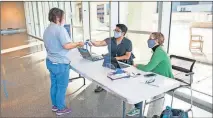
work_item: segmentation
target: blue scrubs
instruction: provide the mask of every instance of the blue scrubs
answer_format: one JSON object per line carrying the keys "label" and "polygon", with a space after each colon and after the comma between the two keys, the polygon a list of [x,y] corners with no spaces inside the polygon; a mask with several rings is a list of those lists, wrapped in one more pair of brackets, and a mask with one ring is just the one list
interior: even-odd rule
{"label": "blue scrubs", "polygon": [[65,101],[65,96],[69,80],[69,71],[70,67],[69,64],[69,60],[66,56],[69,50],[64,49],[63,46],[64,45],[71,42],[71,38],[70,38],[68,33],[64,27],[56,24],[55,23],[51,23],[45,30],[43,37],[44,42],[47,53],[46,66],[50,73],[51,83],[50,93],[52,104],[52,105],[56,106],[59,110],[63,110],[66,106]]}

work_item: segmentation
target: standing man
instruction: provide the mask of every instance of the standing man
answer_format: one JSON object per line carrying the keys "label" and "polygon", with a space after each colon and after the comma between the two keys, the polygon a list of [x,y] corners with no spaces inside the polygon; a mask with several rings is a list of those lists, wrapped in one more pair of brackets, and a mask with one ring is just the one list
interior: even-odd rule
{"label": "standing man", "polygon": [[[133,59],[135,58],[133,54],[132,53],[132,42],[128,39],[125,36],[125,35],[127,32],[128,28],[123,24],[117,24],[115,29],[114,32],[114,37],[106,38],[106,39],[101,41],[97,41],[91,42],[93,46],[99,47],[102,46],[108,46],[108,50],[110,55],[113,57],[115,57],[116,60],[119,61],[132,65],[133,65]],[[104,91],[102,90],[104,89],[99,86],[98,85],[94,92],[99,92]]]}

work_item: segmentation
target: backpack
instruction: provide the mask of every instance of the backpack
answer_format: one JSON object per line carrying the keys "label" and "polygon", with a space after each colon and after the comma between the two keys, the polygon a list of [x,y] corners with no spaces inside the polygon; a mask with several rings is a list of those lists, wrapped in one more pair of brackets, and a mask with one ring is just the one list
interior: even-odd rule
{"label": "backpack", "polygon": [[160,118],[188,118],[188,112],[184,112],[183,110],[179,109],[172,109],[171,107],[167,106],[165,110],[161,113]]}

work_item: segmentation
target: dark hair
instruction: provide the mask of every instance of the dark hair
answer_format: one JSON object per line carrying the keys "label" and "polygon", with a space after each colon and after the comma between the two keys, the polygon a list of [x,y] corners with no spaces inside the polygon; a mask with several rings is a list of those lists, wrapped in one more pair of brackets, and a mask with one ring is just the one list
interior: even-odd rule
{"label": "dark hair", "polygon": [[50,22],[52,22],[56,23],[56,18],[60,18],[60,23],[64,14],[64,11],[58,8],[52,8],[49,12],[49,17],[48,18]]}
{"label": "dark hair", "polygon": [[128,28],[123,24],[117,24],[116,27],[119,27],[117,28],[121,29],[122,32],[124,32],[124,36],[128,30]]}

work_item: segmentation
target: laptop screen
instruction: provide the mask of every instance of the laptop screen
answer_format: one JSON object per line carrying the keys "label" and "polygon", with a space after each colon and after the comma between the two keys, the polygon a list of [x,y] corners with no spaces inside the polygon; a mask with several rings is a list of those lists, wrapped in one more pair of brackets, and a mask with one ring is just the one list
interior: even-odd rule
{"label": "laptop screen", "polygon": [[83,48],[78,48],[79,51],[84,58],[91,57],[91,56],[88,50]]}

